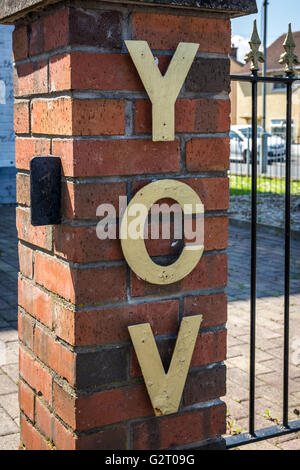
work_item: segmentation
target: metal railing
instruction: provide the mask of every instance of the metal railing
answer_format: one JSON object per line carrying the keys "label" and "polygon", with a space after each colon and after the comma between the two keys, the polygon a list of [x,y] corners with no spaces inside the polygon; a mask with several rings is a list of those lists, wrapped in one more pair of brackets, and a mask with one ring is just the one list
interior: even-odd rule
{"label": "metal railing", "polygon": [[[257,161],[257,189],[259,194],[264,195],[275,194],[284,195],[285,191],[286,140],[282,134],[278,134],[264,133],[259,127],[259,135],[257,145],[258,158]],[[252,147],[251,126],[248,127],[236,125],[230,132],[230,169],[229,173],[230,191],[230,196],[242,196],[251,194],[252,182]],[[292,141],[291,152],[291,195],[300,195],[300,136]]]}
{"label": "metal railing", "polygon": [[[295,81],[300,79],[295,77],[293,71],[293,63],[296,63],[290,29],[284,45],[290,44],[289,55],[283,55],[280,63],[286,63],[285,77],[263,77],[258,75],[258,62],[263,60],[262,53],[258,51],[260,42],[255,25],[250,44],[252,50],[247,56],[247,60],[252,62],[252,72],[251,76],[237,75],[231,76],[231,80],[251,83],[252,93],[251,149],[249,161],[249,174],[251,171],[251,258],[250,315],[250,366],[249,389],[249,432],[232,436],[227,438],[227,448],[235,447],[281,435],[300,431],[300,421],[289,422],[288,416],[289,396],[289,335],[290,313],[290,267],[291,251],[290,247],[291,241],[291,187],[292,165],[292,87]],[[257,241],[257,200],[259,176],[259,169],[263,167],[260,157],[263,152],[260,152],[257,112],[258,86],[260,82],[267,83],[283,83],[286,88],[286,125],[284,163],[284,173],[283,177],[285,202],[285,233],[284,296],[284,346],[283,381],[283,424],[260,430],[256,430],[255,421],[256,341],[256,295]],[[268,160],[263,171],[268,170]],[[247,165],[247,161],[242,165]]]}

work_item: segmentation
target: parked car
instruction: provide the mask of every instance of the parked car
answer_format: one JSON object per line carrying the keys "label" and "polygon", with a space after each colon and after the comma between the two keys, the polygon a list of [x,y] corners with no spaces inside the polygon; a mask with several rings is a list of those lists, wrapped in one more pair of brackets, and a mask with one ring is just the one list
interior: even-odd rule
{"label": "parked car", "polygon": [[[249,149],[249,156],[251,162],[252,138],[252,127],[247,125],[232,125],[230,132],[230,154],[231,152],[230,160],[239,161],[245,163],[247,162],[247,152]],[[267,133],[268,159],[268,164],[277,161],[285,161],[285,140],[281,137]],[[258,126],[257,130],[258,140],[257,138],[258,157],[258,161],[260,160],[261,146],[261,138],[263,134],[263,127]]]}

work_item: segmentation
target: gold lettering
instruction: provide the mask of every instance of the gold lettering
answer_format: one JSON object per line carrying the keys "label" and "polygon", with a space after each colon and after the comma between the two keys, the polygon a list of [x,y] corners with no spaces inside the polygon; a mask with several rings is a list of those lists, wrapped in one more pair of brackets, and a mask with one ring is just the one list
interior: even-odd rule
{"label": "gold lettering", "polygon": [[128,327],[129,331],[144,378],[154,411],[157,416],[172,414],[177,412],[179,407],[180,402],[187,376],[195,345],[202,319],[201,315],[184,317],[182,321],[168,373],[166,374],[157,348],[150,324],[141,324]]}
{"label": "gold lettering", "polygon": [[178,96],[197,52],[199,44],[193,43],[179,43],[177,48],[166,73],[162,76],[147,42],[145,41],[139,41],[127,40],[125,43],[142,81],[152,103],[153,137],[153,141],[170,141],[174,140],[175,128],[175,102]]}
{"label": "gold lettering", "polygon": [[204,249],[204,245],[196,245],[191,247],[185,246],[179,258],[172,264],[168,266],[161,266],[153,262],[148,253],[145,243],[143,230],[141,230],[138,238],[131,234],[130,227],[136,217],[136,213],[134,209],[135,204],[143,205],[145,209],[139,218],[139,225],[142,225],[141,216],[146,223],[148,212],[153,204],[161,199],[167,198],[171,198],[180,204],[184,214],[204,214],[204,207],[197,193],[188,185],[175,180],[161,180],[149,184],[140,190],[131,201],[126,210],[121,225],[120,234],[122,249],[126,260],[128,264],[138,277],[149,283],[160,285],[165,285],[177,282],[187,276],[195,267],[198,263],[203,253]]}

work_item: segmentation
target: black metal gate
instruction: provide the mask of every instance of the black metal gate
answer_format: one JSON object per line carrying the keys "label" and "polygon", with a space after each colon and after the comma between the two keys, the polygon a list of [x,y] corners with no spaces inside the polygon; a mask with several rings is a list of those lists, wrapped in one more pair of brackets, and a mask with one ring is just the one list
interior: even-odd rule
{"label": "black metal gate", "polygon": [[[291,156],[292,134],[292,89],[294,82],[300,79],[295,76],[293,65],[299,63],[294,53],[295,45],[290,28],[284,45],[285,53],[281,56],[280,63],[285,64],[285,76],[278,77],[259,76],[258,69],[258,61],[263,62],[263,55],[259,50],[260,43],[255,24],[252,37],[250,42],[251,52],[247,54],[246,61],[251,63],[251,76],[239,75],[232,75],[230,80],[247,82],[251,84],[252,90],[252,147],[251,151],[252,195],[251,236],[251,283],[250,306],[250,366],[249,389],[249,432],[228,437],[226,440],[228,449],[279,436],[300,431],[300,420],[289,422],[288,416],[289,396],[289,334],[290,292],[290,263],[291,215]],[[255,370],[256,364],[255,357],[256,335],[256,267],[257,245],[257,175],[258,153],[257,142],[258,136],[257,129],[258,125],[257,112],[258,82],[267,83],[282,83],[286,88],[286,149],[285,182],[285,259],[284,302],[284,338],[283,393],[283,420],[281,424],[263,429],[257,430],[255,424]]]}

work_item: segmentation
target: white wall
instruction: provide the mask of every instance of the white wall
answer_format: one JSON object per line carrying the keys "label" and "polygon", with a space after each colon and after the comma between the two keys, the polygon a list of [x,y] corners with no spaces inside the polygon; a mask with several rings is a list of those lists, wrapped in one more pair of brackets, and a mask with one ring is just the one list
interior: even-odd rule
{"label": "white wall", "polygon": [[0,25],[0,167],[14,167],[14,144],[13,121],[13,93],[12,50],[12,35],[13,27],[11,26]]}
{"label": "white wall", "polygon": [[10,26],[0,25],[0,204],[15,203],[16,197],[16,185],[15,154],[13,124],[13,75],[12,52],[12,35],[13,27]]}

